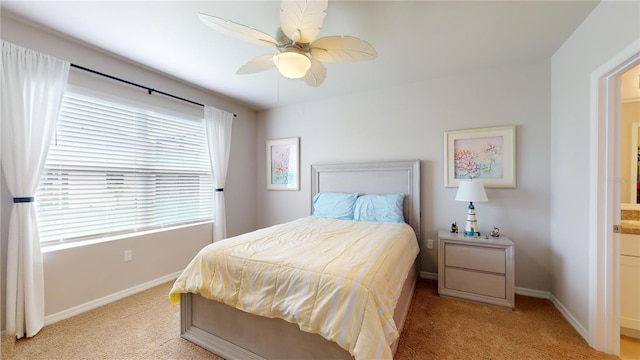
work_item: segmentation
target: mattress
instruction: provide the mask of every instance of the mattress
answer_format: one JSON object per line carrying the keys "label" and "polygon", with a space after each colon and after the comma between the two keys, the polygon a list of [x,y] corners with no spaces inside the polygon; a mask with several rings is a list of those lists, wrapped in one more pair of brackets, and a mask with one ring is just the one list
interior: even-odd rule
{"label": "mattress", "polygon": [[256,315],[280,319],[297,324],[302,331],[318,334],[336,343],[357,359],[392,358],[390,346],[399,336],[393,317],[394,309],[400,295],[402,285],[419,251],[414,231],[409,225],[403,223],[365,222],[332,219],[310,216],[217,242],[202,249],[176,281],[170,293],[171,300],[177,304],[181,293],[194,293]]}

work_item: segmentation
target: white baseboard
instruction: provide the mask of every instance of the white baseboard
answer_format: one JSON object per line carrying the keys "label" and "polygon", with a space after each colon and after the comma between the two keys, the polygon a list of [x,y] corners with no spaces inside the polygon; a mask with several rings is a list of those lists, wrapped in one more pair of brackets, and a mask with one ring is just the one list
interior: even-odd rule
{"label": "white baseboard", "polygon": [[[543,291],[526,288],[519,287],[515,287],[515,293],[519,295],[534,297],[538,298],[551,299],[551,294],[547,291]],[[420,278],[428,279],[433,280],[438,280],[438,273],[434,273],[422,271],[420,273]]]}
{"label": "white baseboard", "polygon": [[550,300],[565,318],[574,328],[584,340],[588,342],[589,337],[589,333],[577,320],[564,306],[552,293],[550,296]]}
{"label": "white baseboard", "polygon": [[[539,298],[550,299],[550,294],[549,292],[519,287],[515,287],[515,293],[521,295],[525,296],[529,296]],[[433,280],[438,280],[438,273],[434,273],[422,271],[420,273],[420,278],[428,279]]]}
{"label": "white baseboard", "polygon": [[429,272],[421,271],[420,274],[420,278],[423,278],[433,280],[438,280],[438,274]]}
{"label": "white baseboard", "polygon": [[45,316],[44,323],[45,326],[71,317],[113,302],[135,294],[178,278],[182,271],[180,271],[145,283],[117,292],[109,295],[71,308],[63,311]]}
{"label": "white baseboard", "polygon": [[515,293],[519,295],[527,296],[546,299],[550,299],[552,297],[551,296],[550,292],[546,291],[537,290],[526,288],[519,287],[515,287]]}

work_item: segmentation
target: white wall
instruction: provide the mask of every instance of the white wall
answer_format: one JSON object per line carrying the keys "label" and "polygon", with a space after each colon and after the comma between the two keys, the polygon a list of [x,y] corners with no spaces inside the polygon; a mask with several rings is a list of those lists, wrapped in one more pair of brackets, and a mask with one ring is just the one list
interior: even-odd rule
{"label": "white wall", "polygon": [[555,54],[552,58],[551,147],[551,255],[552,293],[566,308],[584,328],[588,329],[589,301],[589,286],[588,281],[589,265],[589,222],[588,211],[591,198],[597,194],[590,193],[589,175],[590,129],[589,117],[590,103],[590,75],[598,68],[639,38],[640,32],[640,1],[602,1]]}
{"label": "white wall", "polygon": [[[443,131],[514,124],[517,128],[517,189],[486,189],[490,202],[475,204],[481,231],[489,231],[494,224],[516,244],[516,286],[545,291],[550,290],[549,256],[549,162],[550,64],[548,59],[536,59],[529,62],[474,70],[401,87],[375,90],[370,92],[268,111],[259,113],[258,132],[258,173],[257,182],[259,207],[257,225],[265,226],[308,215],[310,211],[310,165],[316,163],[413,159],[421,160],[422,237],[420,241],[423,271],[437,273],[437,249],[427,250],[426,239],[436,239],[438,229],[448,229],[453,220],[463,225],[468,204],[454,201],[456,189],[443,187]],[[301,137],[301,192],[266,191],[265,140],[294,136]]]}
{"label": "white wall", "polygon": [[[43,257],[45,276],[45,315],[51,315],[175,273],[183,269],[199,249],[211,241],[213,225],[209,224],[158,234],[141,236],[105,243],[45,253]],[[80,44],[55,35],[41,28],[34,28],[14,19],[3,16],[1,20],[1,32],[3,40],[57,57],[89,68],[202,103],[218,107],[239,115],[234,119],[229,170],[226,189],[227,229],[230,236],[254,230],[256,217],[254,208],[256,165],[256,116],[255,112],[229,100],[136,65],[125,60],[111,56],[87,45]],[[12,200],[2,180],[1,199],[2,214],[0,231],[2,255],[1,264],[6,264],[7,231]],[[133,250],[133,262],[123,262],[123,252],[126,248]],[[5,268],[1,267],[0,272],[3,290],[6,285]],[[4,296],[2,302],[2,319],[5,318]]]}

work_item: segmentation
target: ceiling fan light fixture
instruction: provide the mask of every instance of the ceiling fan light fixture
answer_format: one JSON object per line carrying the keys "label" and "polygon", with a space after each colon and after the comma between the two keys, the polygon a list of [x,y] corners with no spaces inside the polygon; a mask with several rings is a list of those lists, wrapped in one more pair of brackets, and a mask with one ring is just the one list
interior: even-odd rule
{"label": "ceiling fan light fixture", "polygon": [[301,79],[310,86],[317,87],[323,83],[326,77],[326,69],[321,62],[348,62],[370,60],[377,58],[377,52],[368,42],[352,36],[327,36],[316,39],[323,25],[329,0],[282,0],[280,8],[280,24],[275,37],[254,28],[215,16],[199,13],[199,17],[207,26],[226,35],[235,37],[255,44],[275,47],[277,54],[265,54],[253,59],[238,69],[236,74],[249,74],[269,70],[275,66],[283,77],[291,79]]}
{"label": "ceiling fan light fixture", "polygon": [[289,49],[279,53],[273,57],[273,61],[282,76],[291,79],[298,79],[303,78],[311,66],[311,61],[306,55],[293,49]]}

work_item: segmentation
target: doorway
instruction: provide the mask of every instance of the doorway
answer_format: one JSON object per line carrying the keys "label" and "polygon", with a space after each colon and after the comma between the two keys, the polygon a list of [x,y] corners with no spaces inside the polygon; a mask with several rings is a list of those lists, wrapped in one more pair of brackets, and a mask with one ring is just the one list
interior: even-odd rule
{"label": "doorway", "polygon": [[624,50],[593,73],[591,79],[591,101],[593,105],[591,112],[591,140],[590,162],[593,167],[591,187],[594,197],[590,203],[591,222],[590,227],[590,262],[589,277],[591,285],[589,296],[589,344],[596,349],[609,353],[620,355],[620,258],[619,235],[614,232],[614,227],[620,224],[621,193],[619,180],[616,186],[614,179],[620,180],[620,138],[621,80],[622,74],[640,63],[640,42],[634,42]]}
{"label": "doorway", "polygon": [[639,158],[638,133],[640,126],[640,65],[636,65],[621,73],[620,133],[620,156],[619,161],[621,201],[621,234],[614,236],[619,242],[620,255],[619,259],[620,283],[619,299],[620,303],[620,351],[619,355],[622,360],[640,359],[640,215],[638,170]]}

